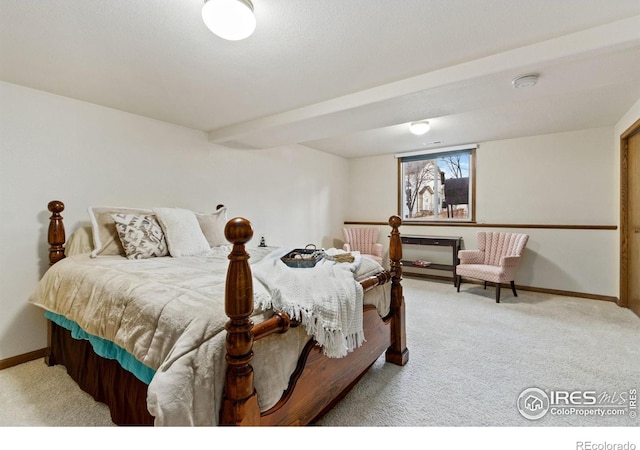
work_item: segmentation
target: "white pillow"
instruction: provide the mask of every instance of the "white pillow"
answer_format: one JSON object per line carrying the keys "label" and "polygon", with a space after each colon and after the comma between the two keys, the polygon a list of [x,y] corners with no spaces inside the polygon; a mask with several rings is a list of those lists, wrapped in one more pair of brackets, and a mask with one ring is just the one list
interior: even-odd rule
{"label": "white pillow", "polygon": [[90,254],[94,249],[92,237],[92,228],[90,227],[81,226],[71,233],[65,244],[65,256],[71,256],[89,253]]}
{"label": "white pillow", "polygon": [[227,220],[227,207],[223,207],[212,213],[195,213],[197,219],[204,235],[211,248],[229,244],[224,235],[224,230]]}
{"label": "white pillow", "polygon": [[174,257],[192,256],[201,254],[207,252],[210,248],[209,244],[202,231],[194,212],[186,209],[176,208],[154,208],[157,219],[163,229],[170,255]]}

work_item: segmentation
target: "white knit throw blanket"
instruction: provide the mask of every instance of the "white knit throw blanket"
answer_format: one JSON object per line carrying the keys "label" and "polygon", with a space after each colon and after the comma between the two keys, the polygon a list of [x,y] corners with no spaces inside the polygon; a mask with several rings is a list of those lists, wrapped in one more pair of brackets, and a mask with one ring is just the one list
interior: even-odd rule
{"label": "white knit throw blanket", "polygon": [[[260,289],[254,289],[255,307],[265,309],[272,308],[277,311],[283,311],[301,322],[308,334],[313,337],[322,348],[325,355],[334,358],[339,358],[361,346],[364,340],[362,308],[363,304],[363,288],[355,278],[355,272],[361,261],[361,255],[356,252],[351,253],[355,258],[352,263],[338,263],[324,258],[319,261],[314,268],[290,268],[279,259],[291,250],[279,248],[252,266],[253,277],[265,287],[269,295],[260,294]],[[342,252],[335,249],[328,249],[327,254],[334,254]]]}

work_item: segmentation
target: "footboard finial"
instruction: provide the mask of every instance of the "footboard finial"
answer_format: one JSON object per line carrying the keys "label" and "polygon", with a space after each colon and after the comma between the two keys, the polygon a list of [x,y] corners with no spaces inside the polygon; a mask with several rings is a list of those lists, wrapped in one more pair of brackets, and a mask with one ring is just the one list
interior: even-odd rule
{"label": "footboard finial", "polygon": [[64,203],[57,200],[53,200],[48,203],[48,210],[53,213],[50,217],[50,221],[48,231],[48,242],[50,246],[49,251],[49,266],[51,266],[65,257],[64,250],[64,244],[66,239],[64,226],[63,222],[63,218],[60,213],[64,210]]}
{"label": "footboard finial", "polygon": [[224,425],[260,425],[260,411],[254,386],[253,369],[250,363],[253,358],[253,323],[249,318],[253,311],[253,294],[251,270],[248,262],[250,255],[246,252],[245,245],[253,236],[253,229],[250,222],[243,218],[234,218],[225,225],[225,235],[228,241],[234,245],[229,257],[230,261],[227,274],[225,296],[225,311],[229,319],[225,326],[227,331],[226,342],[226,355],[227,369],[223,402],[220,418],[220,423]]}

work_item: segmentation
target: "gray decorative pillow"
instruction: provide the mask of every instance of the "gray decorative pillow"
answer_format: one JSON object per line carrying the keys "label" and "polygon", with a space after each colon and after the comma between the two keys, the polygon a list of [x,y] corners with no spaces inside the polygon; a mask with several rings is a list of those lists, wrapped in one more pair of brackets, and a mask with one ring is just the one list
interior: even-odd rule
{"label": "gray decorative pillow", "polygon": [[168,255],[168,249],[163,230],[154,216],[150,215],[122,214],[115,214],[111,216],[115,223],[116,228],[127,258],[130,259],[143,259]]}

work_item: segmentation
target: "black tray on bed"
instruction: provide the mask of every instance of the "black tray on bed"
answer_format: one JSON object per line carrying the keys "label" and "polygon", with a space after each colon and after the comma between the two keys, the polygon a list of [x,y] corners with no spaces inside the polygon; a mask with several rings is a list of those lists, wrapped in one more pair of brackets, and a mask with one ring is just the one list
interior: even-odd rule
{"label": "black tray on bed", "polygon": [[315,244],[309,244],[303,249],[294,249],[286,254],[280,259],[288,266],[294,268],[312,268],[323,258],[324,254],[322,250],[317,250]]}

